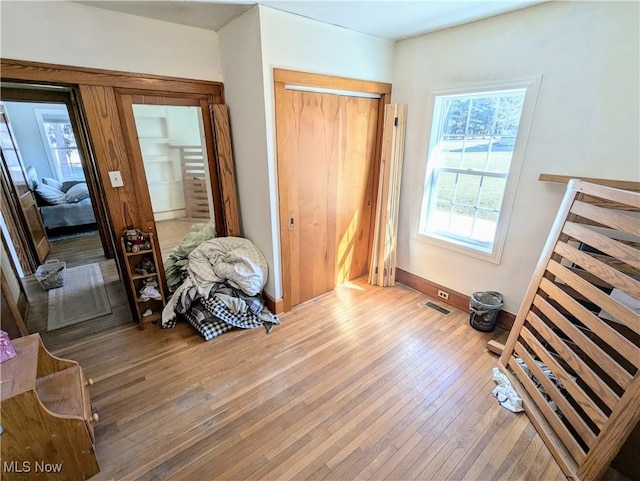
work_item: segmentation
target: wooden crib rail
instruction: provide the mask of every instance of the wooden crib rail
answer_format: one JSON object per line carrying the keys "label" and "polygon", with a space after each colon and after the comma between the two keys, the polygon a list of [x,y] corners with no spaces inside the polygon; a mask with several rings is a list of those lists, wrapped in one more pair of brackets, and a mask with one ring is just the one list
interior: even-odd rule
{"label": "wooden crib rail", "polygon": [[593,480],[600,478],[640,418],[640,273],[640,193],[573,180],[568,183],[564,198],[535,272],[499,361],[499,366],[509,377],[523,398],[526,411],[565,473],[574,479]]}

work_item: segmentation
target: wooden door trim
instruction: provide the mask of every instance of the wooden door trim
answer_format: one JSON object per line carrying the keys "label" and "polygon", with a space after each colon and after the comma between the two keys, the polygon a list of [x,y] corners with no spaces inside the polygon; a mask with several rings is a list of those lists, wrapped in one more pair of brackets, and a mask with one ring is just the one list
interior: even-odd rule
{"label": "wooden door trim", "polygon": [[83,163],[83,169],[90,196],[99,234],[105,257],[111,259],[115,257],[115,244],[116,240],[113,235],[108,218],[104,193],[100,182],[95,158],[92,150],[89,145],[89,133],[85,118],[80,108],[79,95],[76,89],[72,88],[70,94],[70,100],[67,105],[71,122],[76,133],[76,143],[81,155],[80,156]]}
{"label": "wooden door trim", "polygon": [[[2,82],[30,83],[76,87],[79,93],[79,106],[84,115],[89,143],[92,147],[97,177],[101,183],[111,235],[116,239],[125,227],[131,225],[144,225],[140,221],[146,214],[140,214],[138,207],[140,194],[136,190],[131,171],[131,160],[128,155],[123,128],[115,96],[115,89],[128,90],[144,95],[156,95],[205,99],[210,103],[224,104],[224,88],[221,82],[191,79],[52,64],[0,58],[0,74]],[[122,188],[111,188],[108,171],[120,171],[124,184]],[[116,259],[120,275],[124,280],[122,255],[117,249]],[[130,303],[134,302],[135,293],[127,292]]]}
{"label": "wooden door trim", "polygon": [[[382,145],[382,132],[384,124],[384,105],[390,102],[392,84],[387,83],[288,70],[284,69],[274,68],[274,96],[276,119],[276,158],[278,181],[280,241],[280,251],[282,271],[282,308],[284,312],[290,311],[292,306],[291,295],[291,271],[292,265],[289,238],[289,201],[287,187],[287,171],[277,160],[284,157],[282,143],[278,141],[277,125],[284,114],[280,98],[287,84],[331,89],[380,95],[378,113],[376,142],[375,147],[374,180],[372,198],[377,199],[378,184],[380,165],[380,156]],[[373,236],[373,223],[370,224],[368,244],[370,253]],[[376,213],[373,208],[372,214]]]}
{"label": "wooden door trim", "polygon": [[2,58],[0,62],[0,69],[4,80],[12,79],[21,81],[68,84],[80,84],[98,86],[105,86],[136,89],[153,90],[160,92],[168,91],[189,94],[206,94],[216,96],[216,103],[223,103],[223,90],[221,82],[138,73],[54,64]]}
{"label": "wooden door trim", "polygon": [[[209,180],[211,184],[217,235],[221,236],[228,235],[225,223],[225,207],[220,194],[221,185],[218,176],[218,168],[215,150],[214,133],[210,112],[211,96],[197,96],[183,97],[174,93],[170,95],[149,95],[138,90],[124,89],[115,89],[116,100],[118,104],[120,120],[125,134],[125,142],[129,158],[133,162],[131,166],[135,186],[138,191],[147,193],[142,200],[151,213],[152,207],[142,161],[142,155],[138,145],[133,145],[128,140],[137,139],[137,132],[134,118],[128,114],[132,111],[132,103],[142,103],[147,104],[150,99],[152,105],[189,106],[196,106],[201,108],[207,155],[209,166]],[[155,232],[150,221],[145,220],[147,232]]]}
{"label": "wooden door trim", "polygon": [[315,87],[349,91],[380,95],[391,94],[391,84],[381,82],[334,76],[296,71],[284,69],[274,68],[274,82],[279,83],[311,87]]}
{"label": "wooden door trim", "polygon": [[220,210],[224,217],[224,224],[227,236],[241,236],[241,228],[240,215],[238,206],[236,182],[230,131],[230,126],[227,105],[214,104],[209,106],[210,110],[210,119],[213,125],[211,127],[213,130],[217,161],[216,165],[217,169],[217,178],[219,181],[221,201],[224,208]]}
{"label": "wooden door trim", "polygon": [[[12,321],[17,329],[20,336],[25,336],[29,334],[25,324],[23,314],[18,307],[19,301],[14,299],[10,291],[7,279],[3,270],[0,274],[1,279],[0,284],[3,299],[7,302],[7,307],[9,310],[10,314],[13,319],[8,320]],[[23,296],[24,292],[22,285],[18,280],[20,287],[20,296]],[[4,323],[4,316],[3,321]]]}

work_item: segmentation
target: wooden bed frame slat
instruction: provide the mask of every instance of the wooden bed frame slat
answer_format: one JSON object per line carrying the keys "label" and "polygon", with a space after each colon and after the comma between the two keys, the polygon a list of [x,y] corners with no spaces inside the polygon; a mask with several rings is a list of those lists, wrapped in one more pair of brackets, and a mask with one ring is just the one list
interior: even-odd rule
{"label": "wooden bed frame slat", "polygon": [[610,417],[608,429],[603,431],[597,440],[597,444],[593,447],[584,461],[578,466],[577,477],[582,480],[593,480],[600,479],[608,464],[614,457],[640,419],[640,376],[636,375],[633,382]]}
{"label": "wooden bed frame slat", "polygon": [[[596,365],[600,367],[615,381],[622,387],[625,388],[630,384],[632,377],[627,371],[622,368],[604,351],[571,322],[559,312],[550,304],[540,297],[537,297],[534,301],[534,305],[558,327],[564,332],[568,339],[580,348],[586,356],[590,358]],[[600,383],[598,382],[591,388],[595,390]],[[614,396],[614,403],[618,401],[618,396]],[[609,391],[613,394],[613,390]]]}
{"label": "wooden bed frame slat", "polygon": [[615,269],[609,265],[588,254],[560,241],[556,246],[555,252],[611,285],[631,296],[640,291],[640,282]]}
{"label": "wooden bed frame slat", "polygon": [[[536,354],[541,354],[540,359],[551,368],[555,375],[563,384],[565,388],[573,398],[581,407],[599,429],[606,423],[608,417],[602,410],[584,390],[580,385],[575,382],[571,374],[556,360],[555,356],[561,356],[569,346],[562,346],[562,349],[558,348],[554,348],[556,355],[546,350],[540,353],[536,352]],[[536,321],[543,322],[532,313],[529,313],[529,321],[539,333],[547,331],[538,325],[534,325]],[[570,367],[572,367],[566,360],[562,360]],[[522,336],[525,341],[530,342],[523,336]]]}
{"label": "wooden bed frame slat", "polygon": [[508,364],[535,403],[537,407],[564,445],[567,450],[575,460],[579,462],[585,459],[586,453],[549,405],[546,400],[540,393],[535,385],[528,376],[524,370],[517,362],[513,357]]}
{"label": "wooden bed frame slat", "polygon": [[[559,409],[584,442],[590,447],[594,444],[596,437],[596,433],[591,429],[573,406],[568,401],[552,381],[546,377],[531,355],[524,347],[521,343],[517,343],[515,352],[519,355],[546,392],[556,404]],[[532,333],[525,328],[522,329],[521,335],[528,345],[533,354],[537,355],[544,364],[553,369],[554,373],[562,371],[560,367],[550,354],[535,337]],[[563,386],[568,384],[571,379],[567,377],[565,380],[561,380]],[[588,407],[593,406],[589,402]]]}
{"label": "wooden bed frame slat", "polygon": [[597,249],[628,264],[636,269],[640,270],[640,257],[636,248],[622,243],[598,233],[579,224],[568,221],[564,226],[563,232],[569,236],[592,247],[598,246]]}
{"label": "wooden bed frame slat", "polygon": [[606,208],[596,206],[580,201],[576,201],[572,207],[571,212],[579,216],[593,221],[604,226],[624,232],[633,236],[637,236],[640,231],[640,220]]}
{"label": "wooden bed frame slat", "polygon": [[622,211],[632,211],[632,212],[637,210],[637,206],[628,205],[601,199],[597,197],[587,195],[583,195],[582,199],[589,204],[600,207]]}
{"label": "wooden bed frame slat", "polygon": [[[571,180],[499,361],[499,366],[522,395],[525,410],[565,473],[572,478],[590,481],[600,478],[640,420],[640,316],[632,309],[610,296],[613,287],[640,301],[640,219],[625,212],[640,212],[640,193]],[[564,414],[564,420],[558,417],[515,359],[520,356]],[[536,360],[545,364],[562,383],[570,399],[564,399],[564,390],[557,389],[536,364]],[[571,238],[589,246],[597,252],[590,252],[574,247]],[[603,320],[594,311],[601,309],[610,313],[616,320]],[[581,274],[576,266],[585,270]],[[594,230],[589,225],[600,226]]]}
{"label": "wooden bed frame slat", "polygon": [[591,284],[598,287],[605,289],[612,290],[613,286],[605,282],[593,274],[578,267],[567,267],[572,273],[582,278]]}
{"label": "wooden bed frame slat", "polygon": [[571,314],[580,320],[584,325],[598,336],[602,340],[611,346],[616,346],[616,351],[629,361],[635,361],[634,365],[640,366],[640,348],[612,328],[593,313],[569,296],[558,286],[547,279],[543,279],[540,284],[541,289],[558,303]]}
{"label": "wooden bed frame slat", "polygon": [[602,309],[612,314],[620,324],[622,324],[640,334],[640,317],[632,310],[591,285],[580,277],[575,275],[569,270],[555,261],[551,260],[548,266],[548,271],[559,278]]}
{"label": "wooden bed frame slat", "polygon": [[[566,342],[559,337],[540,319],[531,311],[527,318],[532,324],[535,329],[541,334],[552,348],[559,354],[562,359],[591,390],[610,408],[620,399],[613,390],[606,383],[602,383],[600,378],[571,348]],[[599,413],[593,421],[600,426],[604,424]],[[568,387],[572,384],[570,379],[564,379]],[[562,373],[556,373],[557,376],[562,376]],[[602,411],[599,412],[606,417]],[[571,386],[568,390],[574,389]]]}

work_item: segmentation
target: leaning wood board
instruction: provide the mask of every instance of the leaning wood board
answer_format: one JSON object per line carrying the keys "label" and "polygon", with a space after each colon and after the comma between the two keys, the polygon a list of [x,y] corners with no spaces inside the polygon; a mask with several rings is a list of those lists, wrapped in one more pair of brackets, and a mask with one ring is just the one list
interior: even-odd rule
{"label": "leaning wood board", "polygon": [[[617,189],[575,180],[571,180],[537,267],[499,362],[501,369],[508,375],[523,398],[525,410],[566,474],[574,479],[595,480],[600,478],[640,419],[640,316],[632,306],[640,301],[640,217],[640,193]],[[558,409],[553,408],[521,366],[523,361]],[[547,366],[560,383],[560,387],[541,371],[540,362]]]}
{"label": "leaning wood board", "polygon": [[400,189],[402,172],[407,111],[407,104],[387,104],[385,108],[385,114],[381,158],[381,164],[371,261],[369,272],[369,283],[383,287],[395,285],[396,252]]}

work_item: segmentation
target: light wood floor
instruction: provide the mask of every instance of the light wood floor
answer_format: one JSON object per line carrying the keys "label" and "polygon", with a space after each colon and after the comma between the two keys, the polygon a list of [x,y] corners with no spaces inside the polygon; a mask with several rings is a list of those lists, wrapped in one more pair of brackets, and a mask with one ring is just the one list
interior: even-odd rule
{"label": "light wood floor", "polygon": [[29,332],[39,332],[46,345],[53,349],[58,347],[80,342],[91,336],[106,332],[111,332],[114,328],[123,326],[128,327],[138,326],[133,319],[122,283],[119,277],[114,259],[106,259],[98,234],[91,236],[81,237],[52,242],[48,259],[58,259],[65,262],[68,268],[94,263],[99,263],[112,310],[111,314],[53,331],[47,333],[48,303],[48,292],[42,289],[34,275],[28,276],[23,279],[23,283],[29,303],[26,322]]}
{"label": "light wood floor", "polygon": [[362,479],[427,480],[456,479],[555,480],[566,479],[526,416],[512,413],[499,406],[491,394],[494,356],[485,350],[485,343],[494,335],[477,332],[468,326],[468,313],[455,310],[448,318],[421,305],[426,297],[404,286],[381,288],[355,282],[306,303],[281,317],[281,324],[268,335],[264,330],[232,331],[206,343],[185,323],[167,331],[156,327],[141,331],[127,322],[54,348],[55,354],[77,360],[96,383],[89,390],[101,420],[96,425],[96,451],[103,471],[92,480],[214,480]]}
{"label": "light wood floor", "polygon": [[[48,347],[55,348],[84,340],[86,337],[104,332],[110,332],[117,326],[131,327],[138,326],[133,319],[122,283],[119,277],[115,261],[104,256],[99,235],[79,237],[51,242],[51,250],[47,258],[65,261],[68,268],[94,263],[99,264],[112,309],[112,314],[87,321],[74,326],[47,332],[48,304],[48,292],[42,289],[34,275],[27,276],[23,281],[29,302],[29,308],[26,321],[29,332],[39,332]],[[189,231],[193,221],[182,219],[177,219],[156,223],[163,258],[167,257],[172,250]]]}
{"label": "light wood floor", "polygon": [[193,224],[204,223],[207,221],[205,220],[173,219],[172,220],[168,220],[156,222],[156,230],[162,254],[162,258],[166,259],[175,247],[190,230]]}

